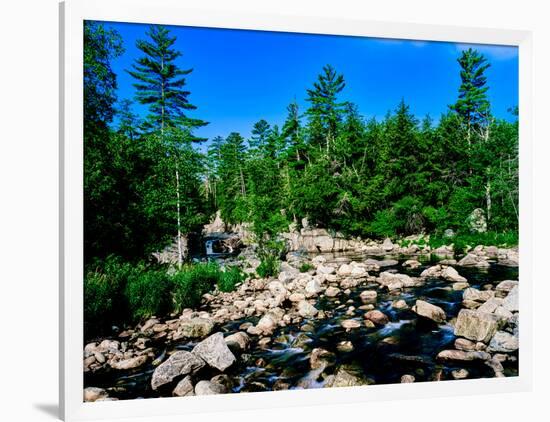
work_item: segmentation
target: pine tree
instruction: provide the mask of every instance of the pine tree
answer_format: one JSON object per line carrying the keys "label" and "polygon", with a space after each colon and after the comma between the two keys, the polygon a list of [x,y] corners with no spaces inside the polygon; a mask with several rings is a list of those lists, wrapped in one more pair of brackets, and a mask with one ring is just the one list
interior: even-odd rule
{"label": "pine tree", "polygon": [[307,100],[311,104],[306,113],[310,119],[310,132],[312,143],[317,144],[324,145],[326,149],[326,153],[330,154],[330,144],[337,137],[338,127],[342,119],[346,102],[337,102],[337,95],[345,88],[345,82],[342,74],[337,74],[334,68],[330,65],[323,66],[323,73],[319,75],[317,80],[314,84],[312,89],[307,90],[308,97]]}
{"label": "pine tree", "polygon": [[[186,163],[179,163],[180,158],[185,156],[179,153],[178,148],[183,147],[190,141],[204,141],[204,139],[194,137],[192,130],[207,123],[200,120],[190,118],[186,112],[197,108],[187,100],[190,93],[186,88],[186,80],[185,76],[191,73],[193,69],[181,70],[174,61],[182,54],[173,48],[177,37],[170,37],[169,30],[162,26],[154,25],[149,28],[147,35],[151,40],[138,40],[136,45],[145,55],[136,60],[129,72],[138,82],[133,85],[137,89],[136,98],[140,103],[149,105],[148,125],[155,131],[159,131],[161,143],[166,143],[168,156],[174,160],[174,168],[176,203],[177,236],[178,250],[178,263],[181,268],[184,256],[182,237],[182,203],[180,169]],[[164,136],[167,131],[172,131],[170,137]]]}
{"label": "pine tree", "polygon": [[190,93],[186,88],[186,76],[190,74],[193,69],[180,69],[174,61],[182,54],[173,48],[177,37],[171,37],[168,29],[159,25],[151,25],[147,33],[150,40],[138,40],[136,44],[137,48],[142,51],[144,55],[137,59],[128,73],[138,81],[133,85],[137,89],[136,98],[138,102],[149,106],[148,124],[153,129],[162,131],[168,127],[180,127],[195,128],[207,124],[200,120],[190,118],[186,112],[197,108],[189,102],[188,97]]}
{"label": "pine tree", "polygon": [[476,50],[470,48],[462,52],[461,56],[457,60],[461,69],[460,73],[461,83],[459,90],[459,97],[456,103],[450,106],[463,120],[467,128],[467,137],[469,145],[472,143],[472,134],[475,133],[485,140],[488,138],[488,128],[490,116],[490,105],[487,95],[488,87],[486,86],[487,80],[485,72],[490,66],[485,57]]}
{"label": "pine tree", "polygon": [[132,101],[128,99],[123,99],[125,100],[120,101],[120,105],[117,111],[118,119],[118,128],[117,132],[127,137],[132,141],[138,136],[139,132],[139,128],[141,125],[140,119],[138,117],[132,110]]}
{"label": "pine tree", "polygon": [[252,131],[252,135],[249,141],[250,148],[263,148],[267,140],[271,133],[271,128],[269,124],[266,120],[262,119],[254,124]]}

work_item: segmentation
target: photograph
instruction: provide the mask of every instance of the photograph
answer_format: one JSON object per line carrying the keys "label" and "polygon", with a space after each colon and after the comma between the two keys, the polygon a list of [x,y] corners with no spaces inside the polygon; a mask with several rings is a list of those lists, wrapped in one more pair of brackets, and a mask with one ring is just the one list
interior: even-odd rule
{"label": "photograph", "polygon": [[175,400],[199,400],[190,396],[295,390],[352,387],[367,389],[386,384],[450,382],[519,376],[519,184],[519,46],[243,29],[83,20],[83,123],[83,274],[83,338],[82,351],[83,403],[171,397]]}

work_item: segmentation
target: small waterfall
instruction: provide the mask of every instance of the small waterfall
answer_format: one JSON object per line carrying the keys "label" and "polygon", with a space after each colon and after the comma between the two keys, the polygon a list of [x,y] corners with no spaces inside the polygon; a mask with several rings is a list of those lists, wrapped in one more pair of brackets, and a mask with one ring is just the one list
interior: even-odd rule
{"label": "small waterfall", "polygon": [[214,254],[213,247],[214,240],[207,240],[205,243],[206,249],[206,253],[207,255],[211,255]]}

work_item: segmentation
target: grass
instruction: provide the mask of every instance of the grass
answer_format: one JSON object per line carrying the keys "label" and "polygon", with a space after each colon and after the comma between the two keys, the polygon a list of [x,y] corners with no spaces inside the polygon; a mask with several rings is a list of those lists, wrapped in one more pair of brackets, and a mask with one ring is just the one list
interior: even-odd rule
{"label": "grass", "polygon": [[169,274],[166,267],[150,266],[143,264],[132,265],[111,257],[87,272],[84,279],[84,306],[85,334],[86,338],[108,332],[112,325],[125,325],[136,323],[152,316],[162,316],[188,308],[195,308],[199,306],[203,295],[217,288],[223,292],[231,292],[245,279],[245,274],[237,267],[222,268],[215,262],[188,264],[173,274]]}
{"label": "grass", "polygon": [[465,252],[468,248],[472,248],[478,245],[502,247],[512,247],[518,245],[518,232],[504,232],[504,233],[488,232],[484,233],[459,233],[450,238],[438,236],[430,236],[429,241],[430,247],[434,249],[444,245],[454,244],[455,252]]}
{"label": "grass", "polygon": [[314,268],[314,267],[311,263],[307,262],[303,263],[302,263],[299,269],[301,273],[305,273]]}

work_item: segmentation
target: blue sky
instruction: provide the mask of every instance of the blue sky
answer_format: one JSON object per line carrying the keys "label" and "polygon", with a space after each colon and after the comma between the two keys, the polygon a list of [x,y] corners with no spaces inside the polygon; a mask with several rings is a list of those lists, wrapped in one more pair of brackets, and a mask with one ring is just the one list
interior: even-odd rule
{"label": "blue sky", "polygon": [[[262,118],[273,124],[282,125],[286,116],[286,106],[296,98],[303,112],[307,108],[306,89],[311,86],[325,64],[330,64],[345,77],[346,86],[341,95],[342,100],[352,101],[358,105],[360,113],[366,117],[381,118],[403,98],[417,117],[429,114],[436,120],[456,99],[460,81],[457,60],[461,50],[471,46],[464,44],[371,38],[186,27],[169,27],[177,39],[175,47],[183,53],[176,63],[183,69],[194,68],[187,78],[190,102],[199,108],[189,116],[209,121],[209,125],[196,131],[198,135],[210,138],[218,135],[225,136],[234,130],[249,138],[252,125]],[[518,52],[517,47],[481,45],[475,45],[487,58],[491,65],[487,73],[492,111],[496,117],[510,119],[507,109],[518,104]],[[123,55],[113,61],[112,66],[118,77],[119,99],[134,97],[133,79],[126,71],[141,53],[135,46],[137,39],[144,39],[148,24],[106,23],[121,33],[126,51]],[[135,111],[141,115],[147,114],[146,106],[135,105]]]}

